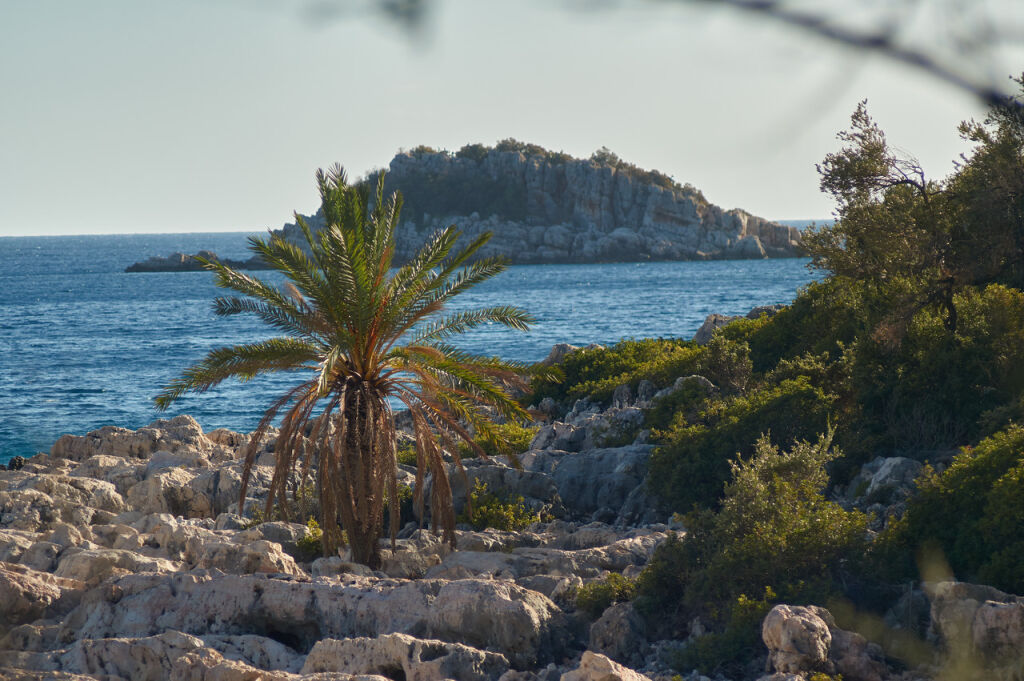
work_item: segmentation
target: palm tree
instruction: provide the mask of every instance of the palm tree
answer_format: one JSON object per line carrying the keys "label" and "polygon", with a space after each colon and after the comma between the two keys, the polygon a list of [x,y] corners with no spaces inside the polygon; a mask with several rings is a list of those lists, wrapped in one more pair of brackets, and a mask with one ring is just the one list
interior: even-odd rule
{"label": "palm tree", "polygon": [[530,367],[461,351],[448,343],[453,336],[491,322],[526,331],[533,319],[523,310],[507,305],[445,314],[445,304],[455,296],[505,270],[505,262],[492,256],[469,261],[491,236],[484,235],[452,255],[459,232],[452,226],[436,232],[410,262],[393,271],[394,235],[401,207],[401,195],[384,196],[384,173],[379,174],[372,202],[367,184],[350,186],[340,165],[316,174],[326,226],[316,233],[297,215],[306,243],[302,248],[273,234],[268,240],[250,237],[250,249],[289,280],[279,288],[214,261],[203,262],[216,276],[217,285],[243,295],[214,299],[217,315],[253,314],[284,334],[268,340],[214,349],[155,398],[158,409],[165,409],[186,391],[203,392],[232,376],[244,381],[266,372],[302,370],[308,377],[279,398],[267,410],[247,447],[239,506],[242,510],[257,447],[270,424],[283,412],[275,448],[276,464],[264,511],[269,517],[275,501],[286,519],[288,491],[315,479],[323,523],[324,555],[334,554],[344,541],[342,529],[346,531],[354,560],[378,568],[384,505],[389,506],[393,547],[399,521],[395,423],[390,401],[400,402],[411,412],[417,464],[414,503],[421,520],[424,516],[423,479],[432,475],[430,506],[432,530],[442,528],[445,540],[454,546],[455,513],[442,444],[454,453],[460,440],[483,456],[471,433],[495,438],[493,415],[521,420],[526,413],[507,392]]}

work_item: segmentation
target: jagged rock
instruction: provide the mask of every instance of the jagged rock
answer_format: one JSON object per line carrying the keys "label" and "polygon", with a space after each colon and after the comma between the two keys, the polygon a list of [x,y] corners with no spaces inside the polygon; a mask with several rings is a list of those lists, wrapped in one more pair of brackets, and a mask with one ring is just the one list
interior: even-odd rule
{"label": "jagged rock", "polygon": [[42,617],[49,607],[58,601],[66,591],[81,591],[83,584],[65,580],[21,566],[0,562],[0,601],[3,605],[0,609],[0,632],[16,625],[34,621]]}
{"label": "jagged rock", "polygon": [[579,453],[570,453],[556,450],[530,451],[519,457],[525,470],[549,476],[556,486],[558,496],[568,511],[578,516],[590,516],[603,522],[638,523],[657,520],[653,506],[645,503],[647,467],[653,445],[630,445],[625,447],[597,449]]}
{"label": "jagged rock", "polygon": [[105,674],[137,681],[161,681],[168,677],[168,671],[178,657],[186,653],[206,647],[201,639],[176,631],[169,631],[151,637],[135,638],[82,639],[74,642],[60,658],[61,669],[75,673],[98,675]]}
{"label": "jagged rock", "polygon": [[1019,669],[1021,652],[1024,648],[1024,598],[1004,593],[992,587],[958,582],[943,582],[924,585],[931,598],[931,617],[933,630],[943,641],[947,650],[953,655],[972,655],[983,663],[991,675],[998,676],[1000,669],[1009,670]]}
{"label": "jagged rock", "polygon": [[325,637],[344,638],[399,633],[436,638],[500,652],[515,666],[524,668],[557,653],[563,644],[562,614],[546,597],[509,583],[473,580],[399,582],[358,578],[344,584],[322,578],[311,582],[292,579],[273,579],[255,575],[204,575],[197,572],[173,575],[143,574],[122,576],[89,593],[87,598],[63,620],[61,640],[115,636],[146,637],[170,629],[197,635],[214,634],[234,635],[249,634],[269,636],[303,651]]}
{"label": "jagged rock", "polygon": [[762,626],[762,638],[769,651],[769,659],[774,669],[779,672],[824,671],[828,669],[828,657],[832,639],[831,633],[827,624],[812,607],[779,605],[773,607],[764,620]]}
{"label": "jagged rock", "polygon": [[307,657],[302,670],[304,674],[328,671],[337,671],[356,674],[379,674],[392,678],[399,672],[405,679],[421,681],[440,681],[444,679],[457,679],[461,681],[494,681],[510,668],[508,661],[503,655],[478,650],[461,644],[419,639],[403,634],[391,634],[373,638],[354,638],[343,640],[325,639],[316,643]]}
{"label": "jagged rock", "polygon": [[133,486],[128,492],[127,501],[132,508],[143,513],[167,513],[188,518],[209,517],[213,516],[213,505],[209,497],[193,488],[190,483],[197,477],[197,473],[185,468],[172,468],[153,475]]}
{"label": "jagged rock", "polygon": [[554,345],[545,359],[541,361],[541,364],[550,366],[551,365],[560,364],[568,354],[580,348],[576,346],[566,343],[559,343]]}
{"label": "jagged rock", "polygon": [[61,558],[54,575],[91,584],[96,584],[112,576],[138,572],[169,573],[181,570],[183,565],[164,559],[147,557],[131,551],[119,549],[91,549],[67,553]]}
{"label": "jagged rock", "polygon": [[0,562],[17,563],[28,549],[35,543],[34,539],[35,533],[30,533],[8,529],[6,530],[0,530]]}
{"label": "jagged rock", "polygon": [[262,670],[279,670],[296,673],[301,669],[304,661],[303,657],[293,649],[273,639],[261,636],[251,635],[230,636],[206,635],[201,638],[204,644],[214,649],[228,659],[242,662]]}
{"label": "jagged rock", "polygon": [[627,666],[633,667],[642,665],[649,647],[645,635],[645,625],[643,620],[630,603],[617,603],[606,609],[599,619],[591,625],[589,636],[589,648]]}
{"label": "jagged rock", "polygon": [[373,571],[368,567],[364,565],[347,561],[338,556],[332,556],[318,558],[311,563],[311,575],[314,577],[326,576],[328,577],[349,574],[366,577],[373,577]]}
{"label": "jagged rock", "polygon": [[62,435],[51,448],[51,456],[69,459],[73,461],[83,461],[95,455],[107,455],[130,459],[146,459],[154,453],[162,450],[170,452],[187,451],[199,452],[212,450],[214,444],[205,437],[199,424],[189,415],[182,415],[169,419],[161,419],[135,431],[114,426],[106,426],[84,436]]}
{"label": "jagged rock", "polygon": [[649,677],[643,675],[619,664],[605,656],[588,650],[584,652],[580,661],[579,667],[562,675],[560,681],[650,681]]}
{"label": "jagged rock", "polygon": [[509,552],[478,552],[461,550],[451,553],[436,567],[427,572],[428,577],[475,575],[518,580],[541,575],[596,577],[608,571],[621,572],[629,567],[646,564],[658,544],[665,539],[665,533],[652,532],[645,534],[621,539],[608,545],[577,550],[565,550],[554,548],[526,547],[516,548]]}
{"label": "jagged rock", "polygon": [[40,541],[33,544],[21,557],[20,564],[35,570],[42,572],[53,572],[62,549],[62,547],[54,543],[46,541]]}
{"label": "jagged rock", "polygon": [[186,555],[195,567],[203,569],[218,569],[226,573],[236,574],[273,573],[300,576],[305,574],[292,557],[284,552],[280,544],[262,540],[239,543],[225,540],[211,541],[198,538],[191,539],[186,549]]}
{"label": "jagged rock", "polygon": [[906,502],[916,488],[915,481],[923,466],[919,461],[904,457],[878,457],[864,465],[847,487],[845,504],[874,514],[871,529],[882,530],[892,518],[901,518],[906,509]]}
{"label": "jagged rock", "polygon": [[837,673],[849,681],[882,681],[890,677],[879,646],[869,642],[859,634],[838,628],[829,610],[815,606],[792,606],[779,604],[775,606],[764,619],[762,626],[762,636],[769,653],[769,661],[776,672],[798,674],[820,671],[831,674]]}
{"label": "jagged rock", "polygon": [[742,316],[726,315],[715,313],[708,315],[693,337],[693,341],[700,345],[706,345],[711,339],[715,330],[732,322],[743,318]]}

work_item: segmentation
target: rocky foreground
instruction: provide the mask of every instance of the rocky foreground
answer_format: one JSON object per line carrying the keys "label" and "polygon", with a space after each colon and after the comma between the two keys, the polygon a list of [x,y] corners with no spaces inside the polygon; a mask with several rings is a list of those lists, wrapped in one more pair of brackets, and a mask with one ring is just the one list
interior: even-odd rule
{"label": "rocky foreground", "polygon": [[[627,602],[611,606],[594,622],[574,607],[577,588],[616,572],[635,577],[670,531],[643,486],[651,450],[642,431],[633,444],[608,448],[602,444],[642,422],[643,407],[689,380],[714,391],[707,379],[687,376],[672,386],[621,387],[608,409],[581,400],[568,415],[551,414],[516,469],[500,459],[468,465],[468,478],[523,497],[526,505],[546,508],[556,519],[517,532],[460,530],[455,552],[413,522],[403,529],[396,550],[385,549],[383,570],[374,572],[339,555],[326,558],[309,554],[307,525],[284,522],[254,524],[237,514],[242,452],[250,436],[225,430],[206,433],[187,415],[159,421],[135,431],[109,426],[83,436],[63,435],[51,449],[0,475],[0,679],[62,679],[226,681],[325,679],[432,679],[528,681],[669,680],[672,655],[686,641],[648,640],[644,622]],[[938,678],[954,641],[986,662],[986,673],[1009,679],[1024,641],[1024,600],[978,585],[941,583],[908,592],[887,617],[891,631],[924,635],[926,653],[912,667],[885,657],[878,646],[839,626],[825,608],[776,605],[762,625],[769,669],[748,676],[780,681],[810,678],[815,672],[839,673],[845,681]],[[878,459],[849,486],[859,492],[845,501],[886,517],[898,513],[919,465],[908,460]],[[245,511],[261,506],[272,472],[272,435],[263,442]],[[458,506],[465,502],[466,483],[455,477]]]}

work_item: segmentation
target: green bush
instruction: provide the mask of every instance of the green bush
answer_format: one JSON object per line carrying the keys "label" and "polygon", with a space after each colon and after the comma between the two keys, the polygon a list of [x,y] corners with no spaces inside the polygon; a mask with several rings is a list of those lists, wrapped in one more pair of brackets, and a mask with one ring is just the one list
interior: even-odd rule
{"label": "green bush", "polygon": [[745,672],[746,662],[757,655],[757,651],[763,651],[761,636],[761,623],[776,601],[776,595],[769,586],[760,600],[754,600],[741,593],[730,606],[727,622],[722,630],[706,634],[692,641],[671,660],[672,667],[685,673],[696,668],[701,674],[724,674],[728,676],[742,676]]}
{"label": "green bush", "polygon": [[[527,451],[533,438],[539,430],[539,426],[528,427],[512,421],[493,426],[492,432],[479,434],[474,438],[474,442],[481,447],[487,456],[508,456],[514,458]],[[476,456],[476,451],[463,443],[460,446],[460,454],[464,457]]]}
{"label": "green bush", "polygon": [[301,557],[307,560],[312,560],[323,555],[322,538],[323,533],[319,524],[314,518],[310,517],[307,521],[307,528],[308,532],[296,542],[297,550]]}
{"label": "green bush", "polygon": [[480,531],[489,528],[508,531],[522,530],[534,523],[542,520],[542,514],[527,507],[522,496],[511,498],[497,495],[489,491],[486,484],[477,479],[474,483],[474,489],[469,493],[472,507],[472,515],[465,513],[459,517],[459,522],[470,524],[475,530]]}
{"label": "green bush", "polygon": [[926,551],[939,551],[958,579],[969,581],[981,581],[1010,592],[1024,593],[1024,575],[1021,571],[1019,559],[1024,556],[1024,513],[1021,502],[1024,497],[1024,427],[1014,425],[985,439],[975,447],[963,448],[946,471],[938,475],[928,467],[918,482],[918,492],[909,502],[907,512],[902,521],[892,524],[877,544],[874,552],[880,569],[887,569],[884,576],[890,579],[913,579],[918,577],[915,559]]}
{"label": "green bush", "polygon": [[646,379],[660,386],[668,385],[677,377],[696,373],[699,360],[706,351],[689,340],[659,338],[638,340],[627,339],[607,348],[579,349],[567,355],[561,364],[564,377],[561,381],[540,379],[533,382],[531,394],[526,401],[536,403],[547,396],[552,398],[568,409],[575,400],[586,397],[604,404],[608,403],[616,387],[622,384],[628,384],[635,388],[640,381]]}
{"label": "green bush", "polygon": [[696,505],[714,506],[730,473],[730,460],[738,456],[750,456],[759,437],[768,433],[772,442],[782,446],[789,446],[799,439],[813,438],[826,430],[829,412],[835,397],[813,386],[806,377],[798,377],[745,395],[706,403],[696,420],[692,421],[680,411],[666,429],[652,431],[652,437],[662,444],[651,456],[648,485],[668,511],[688,512]]}
{"label": "green bush", "polygon": [[616,603],[632,600],[636,592],[636,582],[618,573],[610,573],[605,579],[581,586],[577,591],[575,599],[576,607],[587,614],[592,619],[598,619],[607,608]]}
{"label": "green bush", "polygon": [[[803,440],[784,453],[763,437],[757,443],[753,458],[732,464],[732,480],[726,487],[721,509],[716,513],[704,510],[685,516],[686,537],[666,540],[657,550],[638,580],[635,607],[646,617],[650,626],[661,635],[682,636],[689,621],[698,615],[720,635],[694,648],[686,664],[698,663],[705,669],[750,658],[754,649],[744,644],[756,638],[761,615],[775,602],[799,603],[822,602],[839,590],[840,577],[847,564],[863,555],[866,539],[866,517],[858,512],[848,512],[823,497],[829,479],[824,466],[840,454],[831,448],[831,434],[825,434],[814,445]],[[766,594],[760,601],[752,601],[746,594]]]}
{"label": "green bush", "polygon": [[854,341],[868,326],[862,287],[834,279],[809,284],[801,290],[793,302],[770,318],[764,317],[759,320],[742,320],[726,326],[719,332],[733,340],[745,340],[749,343],[753,370],[761,374],[773,369],[781,359],[792,359],[808,353],[815,355],[825,353],[833,360],[838,358],[844,346]]}

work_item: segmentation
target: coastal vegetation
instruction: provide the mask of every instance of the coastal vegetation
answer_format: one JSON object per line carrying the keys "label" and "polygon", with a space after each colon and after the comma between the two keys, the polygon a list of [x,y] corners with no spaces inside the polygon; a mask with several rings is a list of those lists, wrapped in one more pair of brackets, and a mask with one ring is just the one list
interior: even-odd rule
{"label": "coastal vegetation", "polygon": [[402,206],[401,194],[386,196],[383,172],[372,195],[366,185],[350,186],[340,165],[316,175],[326,227],[315,234],[300,218],[306,250],[278,237],[250,239],[251,250],[289,280],[279,288],[215,261],[205,261],[219,285],[242,295],[214,300],[217,315],[253,314],[285,335],[263,341],[215,349],[157,396],[156,405],[164,410],[186,391],[204,391],[231,377],[247,380],[266,372],[303,371],[307,377],[269,406],[247,450],[239,503],[242,511],[259,443],[279,413],[282,417],[274,448],[276,462],[264,513],[269,518],[275,503],[287,521],[289,492],[315,483],[320,515],[321,544],[324,555],[333,555],[343,543],[343,529],[354,560],[375,568],[381,566],[379,539],[386,503],[393,545],[401,517],[395,425],[389,399],[401,401],[412,415],[416,469],[415,504],[420,519],[425,517],[424,479],[429,472],[433,481],[430,502],[432,527],[443,529],[444,539],[454,546],[455,515],[447,466],[438,437],[452,450],[458,440],[484,455],[471,433],[497,444],[504,438],[491,424],[491,413],[510,420],[525,419],[525,411],[508,395],[507,388],[521,384],[528,366],[462,352],[448,343],[462,332],[491,322],[526,331],[532,318],[520,308],[501,306],[442,314],[450,299],[505,270],[501,258],[481,258],[466,264],[487,241],[487,234],[454,251],[459,232],[452,226],[436,233],[410,262],[393,272],[394,234]]}
{"label": "coastal vegetation", "polygon": [[[685,637],[696,617],[709,631],[679,653],[678,670],[738,672],[753,657],[764,614],[775,604],[845,604],[880,614],[907,585],[933,576],[936,563],[958,579],[978,581],[1019,594],[1023,589],[1024,525],[1019,503],[1024,493],[1024,138],[1024,109],[1017,99],[996,106],[985,121],[964,123],[959,132],[975,146],[946,178],[931,180],[914,160],[894,152],[862,103],[853,114],[850,130],[839,135],[842,148],[819,165],[822,190],[836,198],[838,221],[807,233],[803,248],[827,278],[803,288],[793,303],[774,314],[735,321],[715,331],[709,343],[669,339],[625,340],[606,348],[577,349],[563,360],[564,382],[535,380],[530,401],[549,398],[566,411],[579,399],[609,407],[617,385],[665,387],[694,374],[712,381],[684,380],[648,405],[641,426],[655,445],[647,486],[666,512],[675,512],[687,534],[663,543],[637,581],[634,605],[661,634]],[[910,498],[864,512],[852,502],[865,493],[866,482],[853,485],[862,466],[876,457],[900,456],[925,464]]]}

